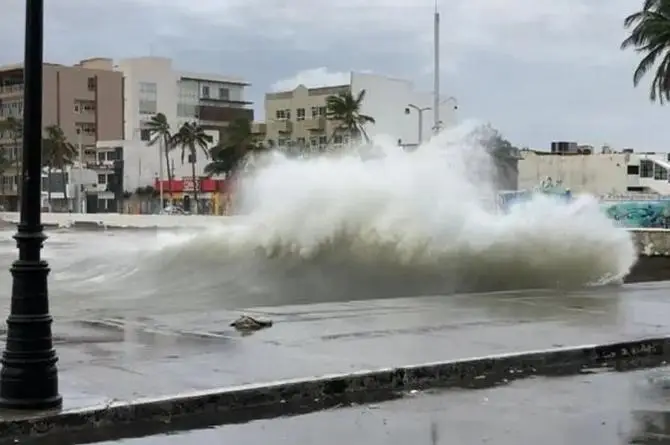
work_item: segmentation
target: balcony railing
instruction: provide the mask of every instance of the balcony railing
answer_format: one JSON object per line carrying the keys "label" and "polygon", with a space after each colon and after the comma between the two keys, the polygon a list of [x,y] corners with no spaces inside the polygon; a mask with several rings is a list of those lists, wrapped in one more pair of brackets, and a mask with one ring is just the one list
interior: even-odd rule
{"label": "balcony railing", "polygon": [[23,91],[23,85],[21,84],[17,84],[19,85],[0,86],[0,94],[8,94],[19,93]]}

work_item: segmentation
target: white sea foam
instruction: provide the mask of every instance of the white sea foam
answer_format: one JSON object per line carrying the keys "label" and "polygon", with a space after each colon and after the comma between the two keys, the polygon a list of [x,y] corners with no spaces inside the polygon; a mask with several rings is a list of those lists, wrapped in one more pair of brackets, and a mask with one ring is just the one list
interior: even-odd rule
{"label": "white sea foam", "polygon": [[238,269],[234,277],[226,277],[225,283],[267,284],[266,289],[278,289],[291,280],[290,291],[328,292],[385,290],[394,289],[403,294],[541,287],[570,287],[621,280],[635,262],[635,249],[628,233],[613,226],[592,197],[579,197],[569,204],[540,195],[503,213],[497,210],[492,158],[474,137],[472,123],[441,134],[415,152],[407,153],[389,141],[375,140],[375,159],[362,160],[358,152],[296,160],[274,154],[253,176],[243,181],[240,187],[241,208],[245,215],[240,222],[193,235],[178,235],[162,240],[160,251],[162,268],[173,262],[189,263],[191,272],[200,267],[218,268],[226,276],[226,264],[254,264],[254,268]]}

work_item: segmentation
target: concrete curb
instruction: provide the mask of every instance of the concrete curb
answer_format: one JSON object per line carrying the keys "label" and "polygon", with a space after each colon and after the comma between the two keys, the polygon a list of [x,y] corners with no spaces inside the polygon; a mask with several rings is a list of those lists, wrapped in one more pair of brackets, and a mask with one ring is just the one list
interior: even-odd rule
{"label": "concrete curb", "polygon": [[253,420],[306,413],[346,404],[379,402],[400,397],[409,390],[422,390],[434,388],[485,388],[532,376],[557,376],[602,371],[621,371],[661,366],[670,360],[670,337],[658,337],[616,343],[563,348],[508,354],[434,363],[260,384],[254,384],[119,403],[71,411],[0,415],[0,443],[16,443],[19,438],[41,437],[45,435],[77,435],[84,442],[107,440],[151,434],[161,431],[245,422]]}

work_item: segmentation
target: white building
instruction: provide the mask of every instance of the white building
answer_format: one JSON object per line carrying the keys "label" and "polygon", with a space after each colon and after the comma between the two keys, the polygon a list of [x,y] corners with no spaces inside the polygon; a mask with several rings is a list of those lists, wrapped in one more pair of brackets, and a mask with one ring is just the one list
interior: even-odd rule
{"label": "white building", "polygon": [[81,167],[77,165],[68,165],[64,171],[57,169],[52,169],[50,175],[47,168],[43,168],[42,175],[42,208],[63,211],[86,211],[89,196],[95,199],[95,207],[105,211],[116,211],[116,206],[112,205],[114,195],[106,190],[106,185],[98,182],[99,176],[95,170]]}
{"label": "white building", "polygon": [[666,153],[648,153],[644,154],[630,153],[575,154],[562,155],[530,151],[522,151],[519,163],[519,189],[530,189],[536,186],[544,179],[549,177],[554,181],[561,181],[563,186],[576,193],[582,192],[597,195],[626,195],[644,193],[670,195],[670,185],[668,172],[670,168],[670,155]]}
{"label": "white building", "polygon": [[[237,118],[253,119],[253,112],[250,108],[251,103],[245,100],[246,89],[250,84],[240,78],[221,75],[192,73],[175,70],[171,59],[160,57],[142,57],[118,60],[113,69],[124,73],[124,141],[98,141],[98,148],[122,146],[124,169],[131,169],[124,173],[124,190],[130,192],[138,187],[152,185],[161,168],[165,171],[165,160],[159,155],[159,146],[147,147],[150,136],[145,123],[158,113],[164,113],[172,130],[176,132],[183,123],[196,121],[213,137],[213,145],[219,142],[221,132],[229,122]],[[191,165],[186,161],[181,163],[181,151],[178,147],[170,155],[175,178],[191,177]],[[201,150],[196,157],[196,174],[201,175],[204,167],[208,162]]]}
{"label": "white building", "polygon": [[[412,82],[373,74],[351,72],[348,84],[309,88],[300,84],[294,90],[269,93],[265,95],[265,108],[266,122],[255,125],[255,132],[263,136],[267,142],[280,148],[294,146],[324,147],[329,141],[335,145],[347,143],[348,135],[335,135],[336,126],[333,122],[326,119],[326,103],[329,96],[350,91],[355,98],[364,89],[366,93],[360,112],[374,118],[377,123],[366,126],[365,131],[371,137],[382,135],[390,138],[394,143],[399,142],[406,145],[418,144],[420,132],[424,141],[430,138],[434,124],[433,103],[433,93],[416,91]],[[440,104],[440,119],[442,129],[455,124],[458,105],[454,97],[445,97]],[[421,130],[418,129],[421,116]]]}
{"label": "white building", "polygon": [[[387,135],[399,140],[406,144],[418,144],[419,124],[419,113],[416,109],[409,107],[410,104],[422,109],[431,108],[422,112],[422,124],[421,133],[424,141],[430,138],[434,124],[434,113],[432,109],[434,97],[433,92],[417,91],[411,81],[372,74],[351,72],[351,90],[355,96],[362,90],[366,90],[366,96],[361,113],[374,117],[376,124],[369,127],[368,132],[370,136],[381,135]],[[439,116],[442,128],[446,128],[457,123],[458,102],[453,96],[445,96],[440,102]]]}

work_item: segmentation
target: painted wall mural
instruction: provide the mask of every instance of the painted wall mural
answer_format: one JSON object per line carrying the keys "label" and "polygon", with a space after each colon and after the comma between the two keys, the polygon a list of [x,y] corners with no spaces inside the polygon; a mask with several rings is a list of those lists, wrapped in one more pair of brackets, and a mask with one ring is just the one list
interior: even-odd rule
{"label": "painted wall mural", "polygon": [[632,228],[670,228],[670,200],[631,201],[607,202],[602,203],[603,211],[621,227]]}
{"label": "painted wall mural", "polygon": [[[619,196],[611,195],[602,197],[601,207],[605,214],[623,228],[663,228],[670,229],[670,196],[648,195],[633,195]],[[552,196],[568,202],[573,198],[569,189],[563,187],[561,181],[554,181],[549,176],[532,190],[506,191],[498,193],[498,208],[505,213],[515,204],[530,200],[535,194],[542,194],[546,196]]]}

